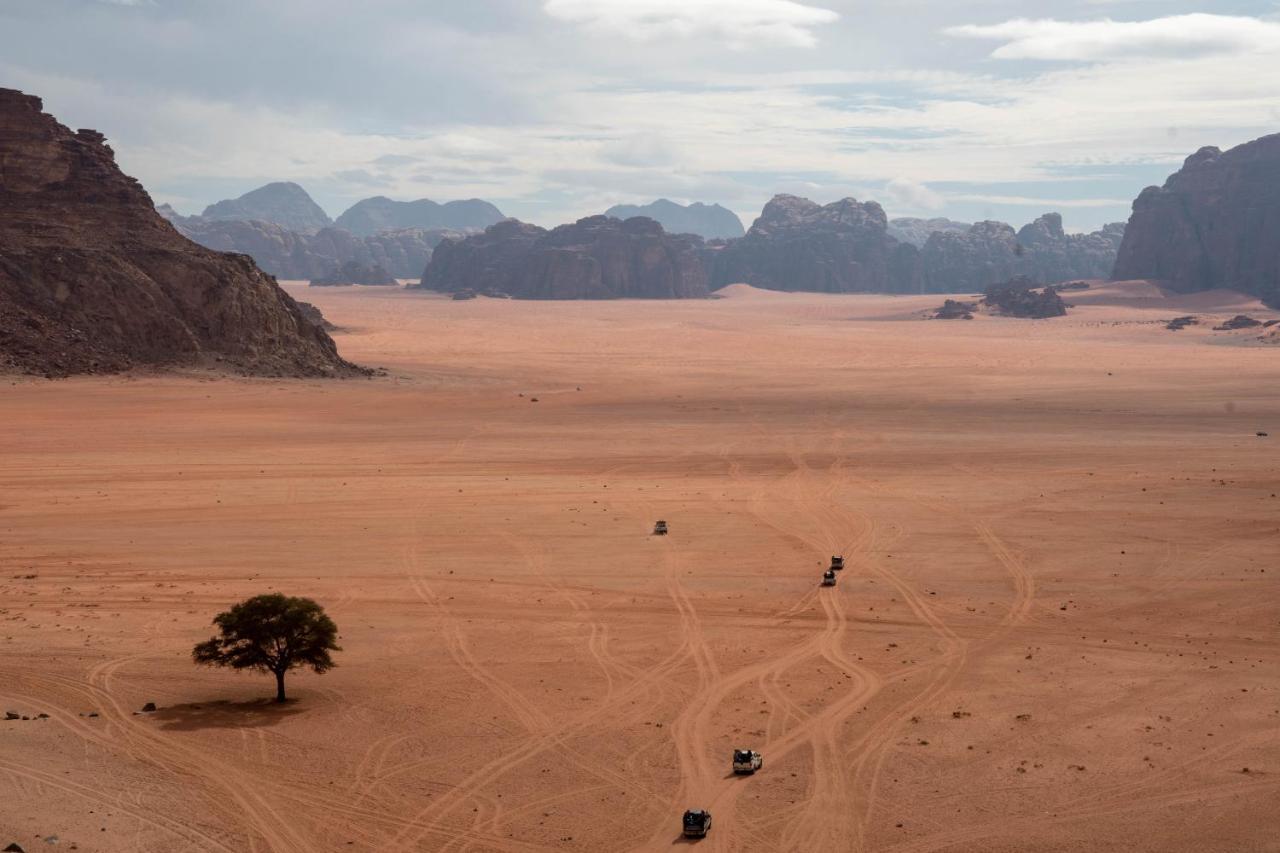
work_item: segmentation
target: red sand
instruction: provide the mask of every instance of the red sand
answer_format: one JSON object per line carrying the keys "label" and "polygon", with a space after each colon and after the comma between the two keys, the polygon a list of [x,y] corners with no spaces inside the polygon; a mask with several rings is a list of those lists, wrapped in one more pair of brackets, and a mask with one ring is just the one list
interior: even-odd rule
{"label": "red sand", "polygon": [[[1079,307],[1060,320],[916,321],[939,297],[825,297],[734,293],[710,302],[530,303],[482,299],[462,302],[386,290],[295,288],[340,325],[343,355],[391,371],[375,381],[293,382],[181,376],[5,382],[0,505],[0,709],[49,719],[0,722],[0,844],[118,851],[658,850],[677,844],[682,810],[709,807],[716,822],[704,849],[816,851],[1280,851],[1280,627],[1277,623],[1280,352],[1248,343],[1258,332],[1165,331],[1163,321],[1185,312],[1140,290],[1068,295]],[[343,629],[337,670],[291,677],[292,703],[274,707],[270,678],[192,667],[188,655],[216,612],[239,598],[272,589],[317,598]],[[732,747],[761,749],[766,766],[753,777],[730,776]],[[827,559],[842,552],[848,564],[834,590],[817,586]],[[656,518],[670,522],[670,537],[650,536]]]}

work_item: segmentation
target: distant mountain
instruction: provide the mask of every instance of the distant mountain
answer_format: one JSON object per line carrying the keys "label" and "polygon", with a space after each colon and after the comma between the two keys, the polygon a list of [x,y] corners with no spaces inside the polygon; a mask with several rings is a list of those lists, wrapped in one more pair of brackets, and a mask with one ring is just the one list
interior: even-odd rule
{"label": "distant mountain", "polygon": [[271,223],[296,232],[308,234],[316,232],[332,224],[330,218],[311,198],[301,186],[291,182],[274,182],[251,191],[236,199],[220,201],[207,207],[202,215],[203,219],[217,221],[254,221]]}
{"label": "distant mountain", "polygon": [[963,231],[945,230],[932,233],[921,250],[926,289],[935,292],[974,293],[1018,276],[1026,276],[1041,283],[1053,283],[1076,279],[1106,278],[1115,260],[1124,232],[1124,224],[1112,223],[1091,234],[1065,234],[1059,213],[1047,213],[1016,231],[1004,222],[986,221],[976,223]]}
{"label": "distant mountain", "polygon": [[477,199],[452,201],[442,204],[426,199],[404,202],[379,196],[359,201],[337,218],[335,225],[361,237],[371,236],[382,231],[416,228],[425,229],[482,230],[504,219],[503,212],[488,202]]}
{"label": "distant mountain", "polygon": [[436,248],[418,287],[453,293],[481,293],[535,299],[698,298],[708,295],[706,271],[699,254],[703,241],[695,235],[666,233],[658,222],[639,216],[623,221],[613,217],[593,216],[550,230],[508,219],[464,240],[446,240]]}
{"label": "distant mountain", "polygon": [[650,218],[660,223],[668,233],[686,233],[699,235],[706,239],[732,239],[741,237],[746,233],[741,220],[731,211],[718,204],[707,205],[699,202],[684,206],[666,199],[660,199],[650,204],[641,206],[631,205],[617,205],[606,211],[604,215],[624,220],[639,216]]}
{"label": "distant mountain", "polygon": [[879,203],[848,198],[823,206],[793,195],[777,195],[767,204],[747,235],[709,253],[713,289],[737,282],[774,290],[832,292],[879,292],[886,293],[919,292],[921,285],[919,254],[915,247],[898,241],[887,233],[887,217]]}
{"label": "distant mountain", "polygon": [[1224,287],[1260,296],[1270,305],[1280,305],[1280,154],[1280,134],[1272,134],[1224,151],[1206,146],[1187,158],[1182,168],[1167,179],[1162,187],[1146,187],[1134,202],[1112,277],[1118,279],[1143,278],[1162,280],[1181,293]]}
{"label": "distant mountain", "polygon": [[343,229],[332,227],[310,234],[296,232],[272,223],[259,221],[220,221],[194,217],[166,217],[188,238],[210,249],[249,255],[265,271],[281,279],[301,280],[327,277],[350,262],[370,268],[381,267],[397,278],[418,278],[427,264],[434,247],[446,238],[460,238],[471,232],[438,229],[430,230],[412,228],[381,232],[370,237],[358,237]]}
{"label": "distant mountain", "polygon": [[943,218],[933,218],[927,219],[908,217],[900,217],[889,220],[888,233],[900,242],[909,243],[919,248],[923,247],[933,232],[962,233],[971,228],[971,223],[965,223]]}

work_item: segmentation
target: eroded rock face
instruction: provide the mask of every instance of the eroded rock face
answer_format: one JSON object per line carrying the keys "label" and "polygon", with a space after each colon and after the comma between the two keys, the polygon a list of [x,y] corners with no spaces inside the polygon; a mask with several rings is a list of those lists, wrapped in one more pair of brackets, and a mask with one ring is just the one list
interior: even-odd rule
{"label": "eroded rock face", "polygon": [[[359,201],[337,218],[335,225],[360,237],[367,237],[387,231],[399,231],[404,229],[445,230],[465,232],[482,230],[502,220],[504,216],[499,209],[490,203],[479,199],[452,201],[441,204],[427,199],[404,202],[380,196]],[[415,276],[421,272],[420,268],[412,272]]]}
{"label": "eroded rock face", "polygon": [[314,234],[302,234],[267,222],[212,221],[197,217],[179,217],[171,220],[182,233],[201,244],[218,251],[249,254],[262,269],[281,279],[306,280],[321,276],[341,265],[352,262],[365,266],[381,266],[396,278],[414,278],[420,275],[431,255],[432,250],[441,240],[461,235],[457,232],[410,229],[382,232],[364,239],[339,228],[325,228]]}
{"label": "eroded rock face", "polygon": [[713,288],[739,282],[775,290],[843,293],[852,292],[920,292],[923,283],[919,254],[914,246],[898,242],[887,233],[887,217],[878,202],[859,203],[851,197],[825,206],[791,195],[775,195],[744,237],[729,243],[715,253]]}
{"label": "eroded rock face", "polygon": [[501,222],[472,237],[440,243],[424,273],[419,287],[453,293],[470,292],[539,299],[681,298],[705,297],[708,293],[707,276],[699,255],[701,240],[690,235],[668,235],[656,221],[640,217],[624,220],[595,215],[549,231],[513,219]]}
{"label": "eroded rock face", "polygon": [[1112,275],[1116,279],[1146,278],[1160,280],[1181,293],[1224,287],[1256,295],[1271,305],[1280,305],[1280,134],[1272,134],[1223,152],[1215,147],[1204,147],[1186,159],[1182,168],[1168,178],[1162,187],[1146,187],[1134,202],[1132,212]]}
{"label": "eroded rock face", "polygon": [[298,184],[290,182],[274,182],[255,189],[235,199],[220,201],[207,207],[202,215],[203,219],[218,221],[252,221],[273,223],[286,229],[306,234],[314,233],[332,224],[330,218]]}
{"label": "eroded rock face", "polygon": [[1086,278],[1106,278],[1114,261],[1125,227],[1120,223],[1110,224],[1091,234],[1077,235],[1065,233],[1059,213],[1047,213],[1016,232],[1007,224],[994,221],[977,222],[965,232],[949,231],[932,233],[921,250],[927,289],[939,292],[979,292],[992,285],[1020,275],[1049,282]]}
{"label": "eroded rock face", "polygon": [[0,89],[0,368],[52,375],[123,370],[134,366],[217,365],[256,375],[330,376],[355,374],[361,371],[340,358],[330,336],[305,318],[296,302],[246,256],[215,253],[186,239],[158,214],[142,185],[119,170],[102,134],[87,129],[73,133],[44,112],[39,99],[14,90]]}
{"label": "eroded rock face", "polygon": [[736,214],[718,204],[709,205],[698,202],[685,206],[666,199],[660,199],[647,205],[617,205],[606,211],[604,215],[624,220],[635,217],[646,217],[657,221],[667,232],[675,234],[683,233],[694,234],[708,240],[717,239],[734,239],[743,236],[745,231],[741,221]]}

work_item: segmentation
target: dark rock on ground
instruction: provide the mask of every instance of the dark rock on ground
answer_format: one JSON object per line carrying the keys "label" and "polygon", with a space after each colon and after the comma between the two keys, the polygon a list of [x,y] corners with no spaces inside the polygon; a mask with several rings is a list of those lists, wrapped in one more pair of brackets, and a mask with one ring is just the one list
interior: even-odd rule
{"label": "dark rock on ground", "polygon": [[252,221],[272,223],[286,229],[306,234],[313,233],[332,224],[330,218],[311,198],[301,186],[291,182],[274,182],[255,189],[235,199],[220,201],[207,207],[202,214],[203,219],[215,221]]}
{"label": "dark rock on ground", "polygon": [[708,205],[698,202],[685,206],[666,199],[659,199],[647,205],[616,205],[605,212],[606,216],[625,220],[637,216],[653,219],[663,226],[664,230],[673,234],[685,233],[698,235],[708,240],[717,239],[734,239],[744,235],[745,230],[741,221],[736,214],[718,204]]}
{"label": "dark rock on ground", "polygon": [[328,274],[311,280],[310,286],[327,286],[358,285],[375,286],[398,285],[398,281],[380,265],[368,265],[359,263],[355,261],[348,261],[340,266],[332,269]]}
{"label": "dark rock on ground", "polygon": [[155,712],[158,708],[154,702],[148,702],[144,704],[141,710],[145,713]]}
{"label": "dark rock on ground", "polygon": [[52,376],[122,370],[138,366],[215,365],[255,375],[327,376],[354,375],[362,372],[339,357],[331,337],[304,319],[295,301],[247,257],[213,252],[184,238],[158,214],[144,188],[119,170],[102,134],[89,130],[71,131],[43,112],[40,99],[0,88],[0,368]]}
{"label": "dark rock on ground", "polygon": [[1234,330],[1257,327],[1263,325],[1262,321],[1257,320],[1246,315],[1238,315],[1213,328],[1215,330]]}
{"label": "dark rock on ground", "polygon": [[[358,202],[338,217],[334,225],[359,237],[369,237],[384,231],[397,231],[405,229],[468,231],[479,231],[505,219],[500,210],[488,202],[477,199],[452,201],[441,204],[427,199],[404,202],[378,196]],[[416,275],[421,271],[420,267],[411,274]]]}
{"label": "dark rock on ground", "polygon": [[1177,331],[1191,325],[1197,325],[1199,322],[1195,316],[1188,315],[1172,318],[1166,325],[1166,329]]}
{"label": "dark rock on ground", "polygon": [[1038,284],[1026,277],[1016,277],[1006,282],[988,287],[984,295],[983,303],[1004,316],[1040,319],[1066,315],[1066,304],[1055,290],[1047,287],[1037,290]]}
{"label": "dark rock on ground", "polygon": [[5,720],[20,720],[21,715],[16,712],[10,711],[5,711]]}
{"label": "dark rock on ground", "polygon": [[0,853],[25,853],[24,849],[18,843],[14,842],[7,845]]}
{"label": "dark rock on ground", "polygon": [[841,293],[856,292],[920,292],[922,281],[919,252],[913,246],[898,242],[888,234],[886,214],[877,202],[860,203],[851,197],[825,206],[795,196],[775,195],[744,237],[716,250],[712,278],[713,289],[739,282],[773,290]]}
{"label": "dark rock on ground", "polygon": [[418,287],[452,293],[471,291],[481,294],[500,294],[533,299],[683,298],[705,297],[708,292],[707,277],[699,255],[702,240],[692,235],[668,235],[656,221],[639,217],[624,221],[596,215],[548,231],[516,220],[505,220],[472,237],[444,242],[437,247]]}
{"label": "dark rock on ground", "polygon": [[1269,305],[1280,308],[1280,134],[1272,134],[1225,151],[1206,146],[1187,158],[1181,169],[1169,177],[1162,187],[1148,187],[1137,197],[1112,276],[1116,279],[1158,279],[1180,293],[1225,287],[1261,297]]}
{"label": "dark rock on ground", "polygon": [[1060,292],[1071,291],[1081,291],[1090,289],[1091,285],[1089,283],[1081,281],[1075,281],[1052,285],[1053,289]]}
{"label": "dark rock on ground", "polygon": [[468,288],[462,290],[456,291],[451,294],[451,298],[455,301],[462,301],[474,299],[477,297],[477,293],[473,290]]}
{"label": "dark rock on ground", "polygon": [[934,318],[947,320],[954,319],[973,319],[973,311],[977,310],[977,303],[947,299],[941,307],[934,313]]}

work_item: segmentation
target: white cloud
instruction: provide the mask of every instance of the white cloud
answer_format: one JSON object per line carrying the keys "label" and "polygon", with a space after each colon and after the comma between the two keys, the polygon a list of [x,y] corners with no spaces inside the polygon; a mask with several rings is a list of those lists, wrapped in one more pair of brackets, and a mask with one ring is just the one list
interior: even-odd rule
{"label": "white cloud", "polygon": [[942,196],[925,185],[903,178],[896,178],[887,182],[883,191],[886,204],[894,209],[914,211],[934,211],[945,207],[945,201]]}
{"label": "white cloud", "polygon": [[552,17],[612,36],[620,36],[638,41],[648,41],[663,38],[709,38],[723,40],[730,48],[741,49],[755,45],[773,45],[811,47],[817,43],[814,27],[836,21],[839,16],[833,11],[788,0],[545,0],[544,11]]}
{"label": "white cloud", "polygon": [[1020,59],[1090,61],[1150,56],[1177,58],[1227,54],[1248,54],[1280,52],[1280,23],[1251,17],[1197,13],[1130,22],[1107,20],[1070,22],[1072,21],[1016,19],[993,25],[966,25],[947,28],[945,32],[951,36],[1003,41],[990,55],[999,59]]}

